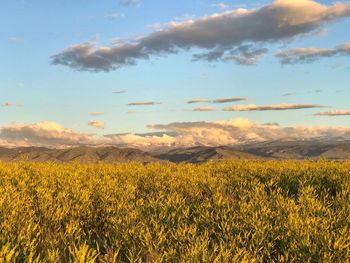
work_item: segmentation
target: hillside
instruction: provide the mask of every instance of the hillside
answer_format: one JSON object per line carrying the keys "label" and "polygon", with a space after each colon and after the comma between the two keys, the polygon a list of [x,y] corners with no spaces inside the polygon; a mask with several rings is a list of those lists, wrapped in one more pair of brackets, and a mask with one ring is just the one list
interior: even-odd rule
{"label": "hillside", "polygon": [[236,150],[225,146],[219,147],[196,147],[184,149],[174,149],[162,154],[156,156],[161,159],[166,160],[177,163],[183,162],[190,163],[201,163],[210,161],[221,160],[244,159],[250,159],[248,160],[257,159],[261,159],[261,157],[256,155],[241,151]]}
{"label": "hillside", "polygon": [[148,152],[137,149],[109,147],[82,147],[63,149],[51,149],[36,147],[25,147],[9,149],[5,148],[0,148],[0,160],[5,162],[12,161],[56,162],[63,163],[75,161],[83,163],[96,162],[116,163],[133,162],[147,163],[152,162],[162,162],[169,161],[175,163],[201,163],[210,161],[242,159],[248,160],[269,159],[281,160],[288,159],[300,160],[307,159],[345,160],[350,159],[350,141],[345,141],[277,141],[232,147],[225,146],[213,147],[200,146],[187,148],[165,149],[155,152]]}
{"label": "hillside", "polygon": [[114,147],[103,147],[99,148],[87,147],[81,147],[65,149],[49,149],[43,148],[30,147],[26,148],[16,148],[12,149],[0,148],[0,160],[5,161],[24,161],[45,162],[49,161],[62,163],[75,161],[83,163],[103,161],[109,163],[117,163],[130,161],[143,163],[156,162],[159,160],[149,154],[137,149],[127,149],[129,148],[122,149]]}

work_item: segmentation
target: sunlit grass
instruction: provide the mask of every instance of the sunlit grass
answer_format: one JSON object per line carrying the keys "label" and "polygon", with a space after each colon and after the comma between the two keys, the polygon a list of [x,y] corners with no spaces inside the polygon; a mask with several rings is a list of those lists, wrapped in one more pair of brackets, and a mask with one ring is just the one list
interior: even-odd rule
{"label": "sunlit grass", "polygon": [[234,161],[199,165],[129,164],[112,165],[102,164],[83,165],[79,164],[54,164],[24,163],[0,164],[0,262],[199,262],[343,262],[350,259],[350,162],[294,162],[290,161],[276,162]]}

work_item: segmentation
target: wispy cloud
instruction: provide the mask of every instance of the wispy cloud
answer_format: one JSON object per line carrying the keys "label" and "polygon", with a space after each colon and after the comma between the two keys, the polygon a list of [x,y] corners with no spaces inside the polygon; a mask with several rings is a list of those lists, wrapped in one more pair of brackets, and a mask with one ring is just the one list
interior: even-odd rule
{"label": "wispy cloud", "polygon": [[105,15],[105,19],[106,18],[110,20],[119,20],[124,18],[126,16],[122,13],[109,13]]}
{"label": "wispy cloud", "polygon": [[201,107],[197,108],[194,108],[193,111],[205,112],[210,111],[215,111],[215,108],[211,107]]}
{"label": "wispy cloud", "polygon": [[11,102],[6,102],[4,103],[0,106],[5,107],[19,107],[24,106],[22,104],[18,104]]}
{"label": "wispy cloud", "polygon": [[114,91],[111,93],[116,94],[123,94],[127,92],[126,90],[120,90],[118,91]]}
{"label": "wispy cloud", "polygon": [[193,99],[195,100],[191,100],[187,102],[188,104],[203,103],[210,103],[210,100],[204,99]]}
{"label": "wispy cloud", "polygon": [[223,110],[228,111],[263,111],[282,110],[291,110],[304,109],[315,108],[319,108],[323,107],[323,106],[316,104],[282,104],[266,105],[260,106],[252,104],[250,105],[239,105],[228,107]]}
{"label": "wispy cloud", "polygon": [[[204,53],[195,55],[193,59],[220,60],[226,61],[231,60],[243,64],[255,64],[256,58],[267,52],[260,45],[291,39],[312,33],[322,28],[325,24],[333,22],[341,18],[350,16],[350,3],[344,2],[339,2],[332,5],[324,5],[312,0],[276,0],[271,4],[255,9],[235,9],[181,22],[175,21],[170,22],[160,29],[131,41],[124,41],[114,42],[107,46],[99,46],[95,43],[90,42],[72,45],[52,57],[50,62],[55,65],[63,65],[81,71],[109,71],[118,69],[125,66],[135,65],[139,59],[147,60],[155,56],[177,53],[182,50],[189,50],[193,48],[202,49]],[[135,4],[134,0],[124,2]],[[287,57],[285,62],[289,61]]]}
{"label": "wispy cloud", "polygon": [[284,93],[282,96],[286,97],[296,95],[296,93],[290,92],[288,93]]}
{"label": "wispy cloud", "polygon": [[99,116],[105,114],[102,112],[90,112],[89,114],[92,116]]}
{"label": "wispy cloud", "polygon": [[328,58],[338,56],[350,56],[350,43],[346,43],[338,46],[334,49],[320,48],[295,48],[278,52],[277,56],[282,64],[300,64],[311,63],[318,60],[322,58]]}
{"label": "wispy cloud", "polygon": [[221,2],[222,3],[215,3],[210,6],[221,9],[225,9],[228,8],[228,4],[227,6],[226,4]]}
{"label": "wispy cloud", "polygon": [[91,121],[87,124],[90,126],[98,129],[104,129],[105,127],[105,123],[101,121],[95,120]]}
{"label": "wispy cloud", "polygon": [[226,103],[234,102],[245,101],[249,99],[247,98],[240,97],[236,97],[234,98],[221,98],[212,100],[206,99],[197,99],[191,100],[187,102],[188,104],[203,103],[213,103],[211,104]]}
{"label": "wispy cloud", "polygon": [[249,99],[247,98],[222,98],[220,99],[216,99],[211,102],[214,103],[228,103],[232,102],[245,101]]}
{"label": "wispy cloud", "polygon": [[127,104],[129,106],[148,106],[162,104],[159,102],[132,102]]}
{"label": "wispy cloud", "polygon": [[350,110],[334,110],[336,111],[332,111],[322,112],[314,114],[316,116],[350,116]]}
{"label": "wispy cloud", "polygon": [[119,1],[121,5],[128,6],[136,6],[140,4],[140,0],[121,0]]}

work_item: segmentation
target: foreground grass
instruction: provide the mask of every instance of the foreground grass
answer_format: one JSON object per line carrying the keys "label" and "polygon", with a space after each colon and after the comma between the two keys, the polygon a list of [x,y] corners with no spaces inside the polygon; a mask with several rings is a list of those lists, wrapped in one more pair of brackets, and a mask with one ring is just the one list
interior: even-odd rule
{"label": "foreground grass", "polygon": [[235,161],[198,165],[157,165],[122,164],[117,166],[102,164],[87,165],[71,164],[66,165],[22,163],[16,164],[0,164],[0,262],[235,262],[345,262],[350,259],[350,162],[341,163],[329,162],[269,162]]}

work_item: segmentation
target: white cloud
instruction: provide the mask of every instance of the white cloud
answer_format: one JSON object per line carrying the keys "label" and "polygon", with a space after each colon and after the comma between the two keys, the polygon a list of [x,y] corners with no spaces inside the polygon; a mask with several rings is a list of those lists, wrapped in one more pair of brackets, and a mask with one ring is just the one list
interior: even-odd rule
{"label": "white cloud", "polygon": [[199,18],[180,22],[174,21],[167,24],[162,28],[142,37],[138,37],[132,41],[122,41],[114,42],[107,46],[99,46],[95,43],[83,43],[72,45],[61,52],[53,56],[51,62],[55,65],[64,65],[76,70],[87,71],[110,71],[126,66],[135,65],[139,59],[150,59],[151,57],[176,53],[182,50],[201,49],[206,52],[195,55],[193,59],[220,60],[231,60],[237,63],[248,65],[254,64],[258,57],[266,53],[266,49],[260,48],[261,45],[290,39],[317,31],[326,24],[337,20],[341,18],[350,16],[350,4],[345,2],[339,2],[332,5],[324,5],[312,0],[276,0],[271,4],[255,9],[235,9]]}
{"label": "white cloud", "polygon": [[55,147],[75,145],[81,145],[90,144],[93,140],[94,136],[92,134],[82,133],[75,132],[69,129],[65,128],[58,124],[53,122],[41,122],[39,123],[31,124],[27,125],[23,124],[14,124],[1,127],[0,132],[0,140],[4,142],[8,145],[21,146],[32,146]]}
{"label": "white cloud", "polygon": [[304,126],[288,127],[283,127],[276,124],[263,124],[255,123],[243,118],[239,118],[231,120],[212,122],[193,122],[173,123],[162,125],[151,125],[147,127],[158,131],[157,132],[144,134],[114,134],[102,136],[97,136],[92,134],[73,131],[53,122],[44,122],[33,124],[14,124],[5,126],[0,129],[0,145],[9,147],[20,146],[65,147],[77,146],[81,145],[102,146],[110,145],[120,147],[131,147],[140,148],[145,150],[154,148],[169,147],[211,146],[228,145],[236,145],[254,142],[258,142],[278,140],[303,140],[321,138],[326,139],[339,138],[350,139],[350,127],[336,127],[328,126],[308,127]]}

